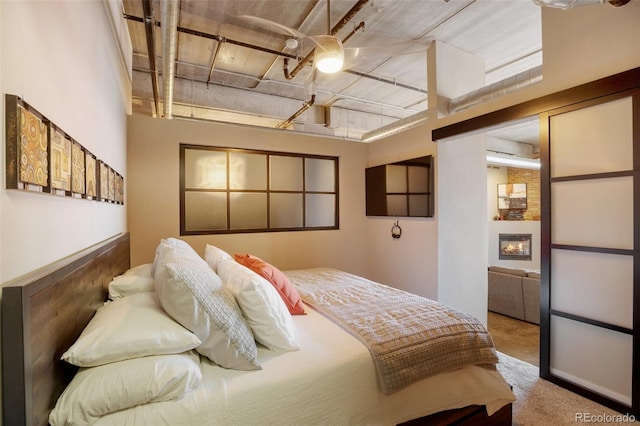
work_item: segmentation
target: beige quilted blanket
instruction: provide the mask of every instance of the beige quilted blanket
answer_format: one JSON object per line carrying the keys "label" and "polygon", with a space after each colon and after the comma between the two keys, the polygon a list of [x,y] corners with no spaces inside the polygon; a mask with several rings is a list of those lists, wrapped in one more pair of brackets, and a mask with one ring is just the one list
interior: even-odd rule
{"label": "beige quilted blanket", "polygon": [[289,271],[285,273],[299,291],[303,300],[359,339],[367,346],[373,357],[382,391],[386,394],[393,393],[414,382],[431,375],[452,370],[470,364],[474,364],[494,368],[498,360],[492,339],[482,324],[473,317],[456,311],[429,299],[387,286],[336,269],[318,268],[306,270]]}

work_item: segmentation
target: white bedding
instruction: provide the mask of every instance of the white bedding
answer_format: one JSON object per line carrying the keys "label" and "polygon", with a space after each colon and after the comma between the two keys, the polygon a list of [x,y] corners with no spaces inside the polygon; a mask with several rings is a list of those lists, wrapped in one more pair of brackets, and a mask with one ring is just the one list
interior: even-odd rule
{"label": "white bedding", "polygon": [[198,388],[179,400],[149,404],[113,413],[100,418],[96,425],[284,425],[288,424],[367,425],[390,425],[449,409],[475,404],[486,405],[489,415],[515,399],[508,385],[497,371],[471,366],[427,378],[391,395],[384,395],[378,388],[373,361],[367,349],[356,339],[306,305],[307,316],[294,316],[299,338],[300,350],[291,352],[274,352],[259,346],[258,358],[263,370],[241,371],[220,368],[202,357],[203,380]]}

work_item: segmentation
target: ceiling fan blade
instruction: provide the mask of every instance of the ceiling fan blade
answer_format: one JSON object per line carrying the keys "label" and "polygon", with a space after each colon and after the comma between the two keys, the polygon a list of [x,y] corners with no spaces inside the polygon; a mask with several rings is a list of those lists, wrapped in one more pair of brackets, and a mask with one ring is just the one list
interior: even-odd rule
{"label": "ceiling fan blade", "polygon": [[381,60],[386,58],[406,55],[426,53],[427,49],[433,41],[433,39],[423,39],[416,41],[412,40],[392,43],[382,44],[375,46],[349,47],[344,47],[344,68],[352,68],[364,63]]}
{"label": "ceiling fan blade", "polygon": [[238,15],[237,18],[241,19],[256,26],[264,29],[269,31],[285,35],[291,37],[300,38],[304,38],[308,36],[295,29],[271,20],[255,16],[249,15]]}

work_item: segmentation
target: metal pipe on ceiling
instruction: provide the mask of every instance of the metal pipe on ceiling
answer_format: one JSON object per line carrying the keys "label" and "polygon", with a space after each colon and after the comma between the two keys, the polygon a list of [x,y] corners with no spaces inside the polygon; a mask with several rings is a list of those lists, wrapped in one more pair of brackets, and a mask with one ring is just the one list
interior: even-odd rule
{"label": "metal pipe on ceiling", "polygon": [[287,119],[277,124],[275,128],[282,129],[288,127],[294,120],[312,106],[315,102],[316,95],[312,93],[310,100],[304,103],[302,107]]}
{"label": "metal pipe on ceiling", "polygon": [[[219,35],[211,34],[200,31],[178,26],[177,28],[177,32],[218,41],[259,51],[275,55],[280,56],[286,59],[300,59],[295,55],[243,42],[236,40],[223,37]],[[379,82],[389,84],[406,89],[425,93],[425,90],[411,86],[402,84],[392,80],[385,79],[369,74],[362,73],[349,70],[343,70],[343,72],[351,73],[360,77],[375,80]],[[125,14],[123,18],[139,22],[143,22],[142,18]],[[161,27],[161,23],[156,22],[156,25]]]}
{"label": "metal pipe on ceiling", "polygon": [[449,115],[488,101],[542,81],[542,66],[538,66],[479,89],[464,95],[449,100],[448,109]]}
{"label": "metal pipe on ceiling", "polygon": [[160,115],[160,107],[158,81],[158,73],[156,65],[155,50],[155,21],[152,9],[151,0],[142,0],[143,12],[144,17],[143,20],[145,28],[146,42],[147,46],[148,56],[154,100],[155,112],[156,117]]}
{"label": "metal pipe on ceiling", "polygon": [[163,117],[166,119],[172,119],[173,87],[173,82],[175,74],[175,60],[177,48],[177,26],[179,9],[178,6],[178,0],[163,0],[160,2],[161,10],[161,21],[163,24],[161,27],[163,57],[162,55],[163,97]]}
{"label": "metal pipe on ceiling", "polygon": [[[330,31],[330,35],[334,35],[338,33],[348,22],[352,20],[359,11],[367,4],[369,0],[359,0],[344,16]],[[307,56],[300,61],[294,69],[290,72],[285,68],[285,78],[290,79],[294,78],[297,74],[313,57],[314,52],[314,48]],[[330,24],[328,21],[328,25],[330,28]],[[327,6],[329,9],[329,2]]]}

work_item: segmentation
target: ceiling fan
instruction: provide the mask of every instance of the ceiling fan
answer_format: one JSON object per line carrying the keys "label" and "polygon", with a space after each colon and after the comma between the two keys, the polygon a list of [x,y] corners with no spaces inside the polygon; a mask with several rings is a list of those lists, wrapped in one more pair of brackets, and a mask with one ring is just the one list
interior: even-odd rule
{"label": "ceiling fan", "polygon": [[[324,73],[334,73],[354,65],[357,58],[367,56],[366,51],[376,50],[380,53],[386,51],[394,53],[388,56],[395,56],[399,54],[415,53],[419,51],[425,51],[433,39],[425,39],[423,44],[413,41],[407,41],[380,46],[358,47],[345,48],[341,40],[336,36],[331,34],[331,17],[330,0],[327,0],[327,34],[313,35],[307,35],[295,29],[271,20],[251,15],[240,15],[238,18],[269,31],[279,33],[290,37],[286,43],[287,47],[294,49],[298,46],[298,40],[309,39],[314,43],[313,62],[314,68]],[[363,22],[358,27],[358,29],[365,27]],[[410,47],[414,47],[411,51],[406,51]]]}

